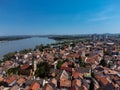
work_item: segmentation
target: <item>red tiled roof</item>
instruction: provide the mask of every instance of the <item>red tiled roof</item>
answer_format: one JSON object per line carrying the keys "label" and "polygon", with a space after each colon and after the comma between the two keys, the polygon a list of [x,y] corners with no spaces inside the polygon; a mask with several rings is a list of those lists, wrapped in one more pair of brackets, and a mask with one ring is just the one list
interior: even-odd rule
{"label": "red tiled roof", "polygon": [[72,86],[79,86],[80,88],[81,84],[81,81],[78,79],[76,79],[72,81]]}
{"label": "red tiled roof", "polygon": [[18,79],[17,83],[20,84],[24,83],[25,81],[25,79],[23,78],[19,78],[21,79]]}
{"label": "red tiled roof", "polygon": [[61,80],[60,83],[60,87],[71,87],[71,81],[69,80]]}
{"label": "red tiled roof", "polygon": [[36,82],[34,83],[30,86],[29,90],[39,90],[40,86],[39,83]]}
{"label": "red tiled roof", "polygon": [[9,85],[11,83],[15,80],[17,79],[13,76],[9,77],[6,81]]}
{"label": "red tiled roof", "polygon": [[53,90],[52,86],[48,84],[47,84],[43,90]]}
{"label": "red tiled roof", "polygon": [[75,78],[75,79],[79,77],[79,72],[76,71],[72,73],[73,78]]}
{"label": "red tiled roof", "polygon": [[31,65],[27,64],[25,64],[21,66],[22,71],[23,70],[26,69]]}
{"label": "red tiled roof", "polygon": [[62,64],[61,67],[67,67],[68,66],[68,62],[66,62]]}
{"label": "red tiled roof", "polygon": [[101,82],[103,85],[107,85],[109,82],[106,77],[98,76],[96,76],[97,81]]}

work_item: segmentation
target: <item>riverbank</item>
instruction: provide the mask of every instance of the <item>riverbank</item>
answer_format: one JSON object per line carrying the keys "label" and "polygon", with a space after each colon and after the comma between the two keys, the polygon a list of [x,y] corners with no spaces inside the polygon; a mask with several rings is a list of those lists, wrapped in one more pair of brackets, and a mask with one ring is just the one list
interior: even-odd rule
{"label": "riverbank", "polygon": [[21,51],[19,50],[27,49],[31,48],[32,49],[37,45],[43,44],[44,45],[53,43],[57,42],[55,40],[49,39],[45,37],[44,38],[38,37],[31,37],[33,38],[28,38],[19,40],[7,41],[2,41],[2,43],[0,43],[0,58],[4,57],[2,56],[10,52]]}

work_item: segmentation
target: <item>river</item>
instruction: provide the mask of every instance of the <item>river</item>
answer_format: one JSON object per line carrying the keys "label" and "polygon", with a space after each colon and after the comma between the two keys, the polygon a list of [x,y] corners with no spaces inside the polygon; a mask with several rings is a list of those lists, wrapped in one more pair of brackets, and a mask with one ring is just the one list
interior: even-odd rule
{"label": "river", "polygon": [[21,50],[31,48],[33,49],[36,45],[44,44],[43,45],[54,43],[57,41],[51,39],[45,38],[40,38],[42,37],[38,38],[40,37],[34,37],[32,38],[23,39],[19,40],[11,41],[0,42],[0,58],[4,57],[2,56],[10,52],[18,51]]}

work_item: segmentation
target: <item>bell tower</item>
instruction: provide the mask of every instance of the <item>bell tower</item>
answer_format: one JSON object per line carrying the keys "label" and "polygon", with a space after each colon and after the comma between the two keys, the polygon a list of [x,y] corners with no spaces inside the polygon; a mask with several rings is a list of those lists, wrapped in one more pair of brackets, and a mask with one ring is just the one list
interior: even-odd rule
{"label": "bell tower", "polygon": [[32,61],[33,71],[33,75],[34,75],[37,68],[37,64],[35,58],[35,56],[33,56]]}

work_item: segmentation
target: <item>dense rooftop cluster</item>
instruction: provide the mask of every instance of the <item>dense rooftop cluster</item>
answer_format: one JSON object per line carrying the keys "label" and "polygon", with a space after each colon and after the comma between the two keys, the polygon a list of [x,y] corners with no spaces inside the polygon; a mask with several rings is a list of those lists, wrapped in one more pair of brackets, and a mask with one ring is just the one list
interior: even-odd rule
{"label": "dense rooftop cluster", "polygon": [[86,41],[76,40],[69,40],[69,41],[57,43],[58,44],[53,44],[45,46],[41,45],[36,47],[35,50],[24,50],[20,52],[17,52],[6,58],[4,62],[1,62],[0,73],[0,90],[52,90],[120,90],[120,43],[116,41],[94,41],[90,40]]}

